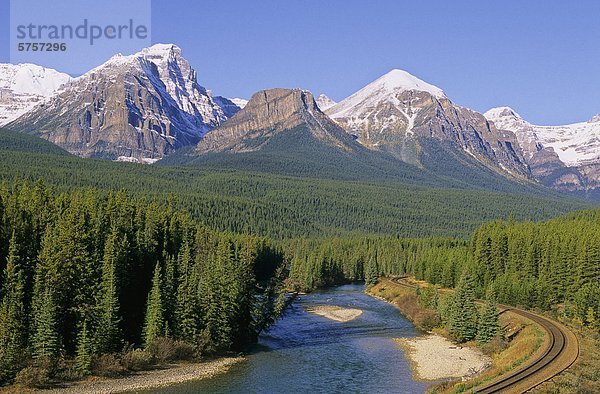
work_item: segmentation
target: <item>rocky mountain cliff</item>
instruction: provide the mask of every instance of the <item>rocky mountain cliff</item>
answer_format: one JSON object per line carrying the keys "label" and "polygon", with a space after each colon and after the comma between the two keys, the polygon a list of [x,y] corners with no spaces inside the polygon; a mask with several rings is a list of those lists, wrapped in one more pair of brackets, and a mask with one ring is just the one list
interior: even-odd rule
{"label": "rocky mountain cliff", "polygon": [[72,79],[69,75],[57,71],[32,64],[0,64],[0,127],[14,120],[51,96],[60,88]]}
{"label": "rocky mountain cliff", "polygon": [[77,155],[130,161],[153,162],[178,148],[196,143],[209,131],[236,113],[240,108],[229,100],[221,97],[213,97],[210,92],[198,84],[196,72],[182,56],[180,49],[174,45],[157,44],[131,56],[116,55],[107,62],[65,85],[62,90],[45,102],[7,126],[12,130],[35,134],[52,142]]}
{"label": "rocky mountain cliff", "polygon": [[526,178],[529,174],[514,134],[509,131],[499,131],[479,113],[457,105],[448,99],[441,89],[425,82],[402,70],[393,70],[342,101],[326,110],[327,114],[342,127],[357,137],[359,142],[370,149],[390,152],[402,161],[417,165],[424,165],[422,158],[425,153],[434,156],[435,152],[428,152],[428,141],[434,141],[471,157],[491,168],[507,175]]}
{"label": "rocky mountain cliff", "polygon": [[298,89],[271,89],[255,93],[244,108],[222,125],[209,133],[201,140],[196,149],[197,153],[220,152],[249,152],[259,150],[269,142],[271,138],[282,132],[288,131],[300,126],[305,127],[313,138],[326,144],[348,151],[355,149],[356,145],[353,138],[326,116],[319,108],[310,92]]}
{"label": "rocky mountain cliff", "polygon": [[417,166],[402,161],[388,152],[376,149],[370,149],[356,141],[356,137],[346,131],[321,111],[311,93],[300,89],[271,89],[256,93],[242,110],[215,129],[207,133],[194,150],[184,148],[160,161],[158,165],[198,165],[223,169],[238,169],[298,176],[338,179],[400,182],[422,186],[469,188],[500,191],[528,190],[537,187],[530,182],[515,182],[514,177],[506,177],[484,165],[473,157],[442,145],[423,140],[421,161],[424,165]]}
{"label": "rocky mountain cliff", "polygon": [[532,124],[523,119],[519,114],[509,107],[498,107],[490,110],[485,113],[486,118],[492,122],[499,129],[513,132],[517,138],[534,177],[540,180],[544,185],[565,191],[582,191],[586,192],[600,188],[600,116],[596,116],[586,122],[557,126],[541,126]]}

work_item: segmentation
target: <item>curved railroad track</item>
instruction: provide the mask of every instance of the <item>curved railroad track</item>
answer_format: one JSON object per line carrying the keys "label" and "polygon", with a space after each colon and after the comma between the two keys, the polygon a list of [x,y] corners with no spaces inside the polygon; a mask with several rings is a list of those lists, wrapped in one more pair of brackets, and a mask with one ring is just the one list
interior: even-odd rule
{"label": "curved railroad track", "polygon": [[[474,388],[473,392],[484,394],[497,393],[522,393],[530,390],[549,380],[572,365],[579,356],[579,343],[574,333],[560,323],[534,313],[517,308],[503,305],[498,305],[504,312],[509,311],[531,320],[547,332],[548,338],[545,349],[536,357],[523,365],[483,385]],[[393,281],[400,285],[414,288],[415,286],[402,282],[402,277]]]}
{"label": "curved railroad track", "polygon": [[531,312],[507,306],[500,306],[506,310],[524,317],[536,323],[546,331],[549,339],[545,349],[539,356],[522,366],[499,377],[495,380],[478,387],[473,392],[484,394],[507,392],[526,392],[549,380],[572,365],[576,360],[579,354],[579,345],[576,337],[571,331],[561,324],[539,315]]}

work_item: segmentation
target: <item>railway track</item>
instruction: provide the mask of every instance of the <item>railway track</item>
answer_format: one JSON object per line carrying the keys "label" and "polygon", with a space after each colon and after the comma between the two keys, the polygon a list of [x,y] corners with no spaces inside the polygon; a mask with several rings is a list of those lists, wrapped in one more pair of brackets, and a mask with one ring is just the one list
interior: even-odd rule
{"label": "railway track", "polygon": [[491,382],[476,388],[475,392],[485,394],[511,392],[526,392],[549,380],[572,365],[579,355],[579,347],[576,336],[564,326],[540,315],[519,309],[506,306],[500,306],[507,310],[524,317],[538,324],[547,332],[549,340],[545,349],[540,355],[523,366],[502,376]]}
{"label": "railway track", "polygon": [[[544,350],[539,355],[522,366],[474,389],[473,392],[484,394],[499,393],[522,393],[530,390],[549,380],[572,365],[579,356],[579,346],[577,338],[570,330],[561,324],[552,320],[534,313],[510,306],[500,305],[504,312],[508,311],[526,318],[537,324],[546,331],[549,339]],[[414,288],[415,286],[403,282],[400,278],[393,281],[400,285]]]}

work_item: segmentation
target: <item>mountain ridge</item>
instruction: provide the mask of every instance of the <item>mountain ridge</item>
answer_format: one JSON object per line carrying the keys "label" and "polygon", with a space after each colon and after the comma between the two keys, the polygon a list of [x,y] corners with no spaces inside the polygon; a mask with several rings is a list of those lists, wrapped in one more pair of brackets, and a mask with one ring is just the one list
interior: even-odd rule
{"label": "mountain ridge", "polygon": [[509,107],[496,107],[487,111],[484,115],[500,129],[512,131],[517,137],[534,176],[547,186],[560,190],[572,192],[597,193],[600,189],[600,116],[596,115],[587,121],[564,125],[554,126],[541,126],[532,124],[521,117],[516,111]]}
{"label": "mountain ridge", "polygon": [[353,150],[351,146],[353,139],[326,116],[319,108],[310,92],[300,89],[291,89],[278,88],[274,89],[263,90],[254,94],[243,109],[222,125],[211,132],[204,139],[200,141],[196,149],[200,153],[210,152],[233,151],[242,152],[260,149],[261,144],[244,144],[243,139],[263,139],[265,144],[273,134],[304,124],[308,125],[311,133],[315,138],[324,140],[346,150]]}
{"label": "mountain ridge", "polygon": [[493,169],[452,146],[448,146],[433,138],[423,138],[420,145],[427,149],[421,158],[422,165],[414,165],[400,160],[389,152],[370,149],[359,142],[320,110],[311,93],[301,89],[279,89],[260,91],[254,95],[244,109],[210,132],[200,141],[195,149],[185,149],[163,159],[158,164],[165,166],[176,165],[199,166],[269,172],[278,174],[325,178],[329,179],[402,181],[410,184],[488,190],[530,192],[541,187],[525,178],[507,179]]}
{"label": "mountain ridge", "polygon": [[71,76],[53,69],[27,63],[20,64],[0,64],[0,126],[7,124],[29,111],[37,105],[47,99],[62,87],[73,79]]}
{"label": "mountain ridge", "polygon": [[8,128],[37,135],[54,143],[77,155],[127,161],[153,162],[180,147],[197,143],[207,131],[217,126],[240,109],[233,102],[221,97],[213,97],[211,92],[198,84],[196,72],[182,55],[181,48],[171,44],[157,44],[131,55],[115,55],[106,62],[73,80],[54,96],[9,124]]}
{"label": "mountain ridge", "polygon": [[350,133],[356,135],[359,142],[370,149],[388,151],[401,160],[414,165],[424,165],[419,160],[423,147],[419,145],[422,138],[434,138],[452,145],[455,149],[473,157],[488,167],[509,177],[528,178],[529,172],[520,153],[515,136],[509,131],[500,132],[490,125],[482,114],[453,103],[440,88],[423,81],[405,71],[395,69],[380,77],[325,111],[336,122]]}
{"label": "mountain ridge", "polygon": [[[282,150],[279,155],[281,160],[295,148],[307,157],[312,155],[302,144],[310,145],[322,154],[330,148],[355,154],[354,160],[382,163],[387,168],[401,162],[444,178],[477,176],[481,171],[489,186],[489,172],[517,182],[529,183],[536,180],[542,184],[562,191],[579,192],[600,189],[600,156],[595,153],[600,147],[600,114],[585,122],[562,126],[539,126],[526,122],[512,109],[505,107],[490,110],[484,115],[452,102],[442,89],[402,70],[393,69],[338,103],[323,94],[316,98],[310,92],[300,89],[274,89],[259,91],[249,100],[216,96],[198,83],[197,73],[174,44],[157,44],[130,55],[116,54],[104,63],[77,78],[62,75],[55,85],[36,87],[35,78],[18,79],[17,88],[8,86],[0,67],[0,121],[2,114],[2,98],[19,93],[20,88],[37,91],[37,98],[24,99],[31,108],[19,109],[25,113],[9,124],[10,129],[42,137],[79,156],[148,163],[153,163],[188,147],[182,156],[251,153],[269,145],[270,156],[275,146]],[[268,97],[258,106],[252,100],[266,92],[299,95],[294,104],[281,104],[295,109],[285,114],[269,111]],[[287,102],[283,96],[277,96],[271,104]],[[329,159],[350,160],[335,153]],[[14,67],[44,68],[33,65],[19,65]],[[294,131],[283,136],[279,132]],[[262,105],[267,111],[257,110]]]}

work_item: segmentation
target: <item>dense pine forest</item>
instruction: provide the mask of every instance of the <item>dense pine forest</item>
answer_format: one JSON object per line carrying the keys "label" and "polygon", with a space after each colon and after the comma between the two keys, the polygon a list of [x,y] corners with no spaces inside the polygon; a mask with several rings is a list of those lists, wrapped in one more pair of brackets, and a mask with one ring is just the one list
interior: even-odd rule
{"label": "dense pine forest", "polygon": [[352,239],[333,238],[319,241],[309,240],[292,242],[289,247],[292,264],[291,279],[299,288],[311,288],[325,286],[346,281],[365,280],[369,283],[375,282],[379,276],[411,274],[422,280],[445,287],[456,287],[466,273],[475,296],[482,298],[492,288],[499,302],[544,310],[559,306],[566,315],[599,330],[600,302],[600,209],[576,212],[547,222],[494,221],[482,225],[473,234],[469,241],[446,239],[414,239],[363,237]]}
{"label": "dense pine forest", "polygon": [[244,349],[255,341],[258,334],[272,323],[284,307],[285,298],[281,289],[286,270],[282,253],[267,239],[215,232],[193,221],[189,214],[175,209],[171,206],[133,199],[123,192],[101,195],[91,188],[59,194],[41,183],[18,182],[0,185],[0,266],[1,270],[0,305],[0,381],[6,383],[19,374],[54,374],[65,361],[74,360],[74,370],[84,375],[90,372],[101,356],[119,354],[130,359],[143,356],[139,347],[158,357],[167,345],[174,351],[202,355]]}
{"label": "dense pine forest", "polygon": [[517,220],[544,220],[578,209],[589,207],[588,203],[543,189],[527,188],[516,185],[514,192],[495,192],[458,185],[450,181],[432,178],[426,183],[420,177],[417,181],[406,178],[397,181],[372,179],[367,177],[351,180],[325,179],[314,176],[310,177],[285,176],[264,172],[254,172],[200,167],[196,168],[162,167],[86,159],[71,156],[54,145],[35,137],[0,130],[0,178],[9,181],[25,179],[34,182],[39,178],[61,191],[83,188],[96,188],[100,192],[125,189],[137,197],[142,197],[189,212],[194,219],[212,229],[284,239],[298,237],[349,236],[366,234],[393,235],[405,237],[456,237],[467,238],[478,225],[490,220],[513,217]]}

